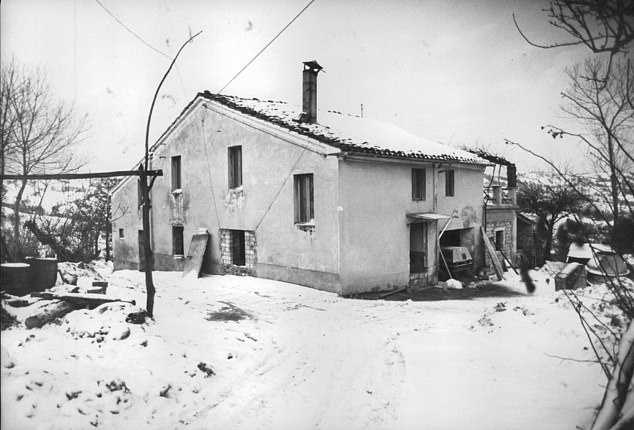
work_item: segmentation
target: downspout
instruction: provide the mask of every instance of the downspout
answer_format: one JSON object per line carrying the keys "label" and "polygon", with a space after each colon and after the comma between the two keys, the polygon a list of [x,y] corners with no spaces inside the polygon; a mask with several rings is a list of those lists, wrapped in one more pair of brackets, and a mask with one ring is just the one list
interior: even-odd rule
{"label": "downspout", "polygon": [[344,295],[343,286],[344,277],[342,271],[342,259],[341,248],[342,250],[341,242],[343,239],[343,233],[342,229],[343,227],[342,218],[344,209],[341,205],[342,184],[343,182],[341,177],[342,173],[342,165],[344,161],[345,153],[342,157],[338,157],[337,164],[337,198],[336,202],[337,220],[337,271],[339,275],[339,295]]}
{"label": "downspout", "polygon": [[432,166],[432,185],[433,191],[432,208],[432,212],[436,214],[437,208],[437,171],[440,164],[437,167],[435,163],[433,163]]}

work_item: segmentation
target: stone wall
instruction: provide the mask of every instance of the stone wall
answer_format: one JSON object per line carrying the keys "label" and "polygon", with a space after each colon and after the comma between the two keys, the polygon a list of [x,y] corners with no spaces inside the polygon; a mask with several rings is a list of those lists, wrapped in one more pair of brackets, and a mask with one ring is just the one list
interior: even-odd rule
{"label": "stone wall", "polygon": [[[245,275],[255,275],[255,267],[257,260],[255,231],[243,231],[244,235],[244,243],[240,244],[236,239],[238,230],[224,229],[220,229],[220,253],[222,264],[222,272],[225,273]],[[239,265],[234,261],[234,257],[239,250],[242,244],[244,247],[244,265]]]}
{"label": "stone wall", "polygon": [[[487,222],[486,231],[487,236],[497,250],[496,241],[496,232],[500,230],[504,231],[504,242],[501,250],[510,261],[513,261],[515,254],[515,250],[513,246],[513,225],[512,221],[498,221],[494,222]],[[490,257],[486,252],[485,259],[487,267],[493,267]]]}

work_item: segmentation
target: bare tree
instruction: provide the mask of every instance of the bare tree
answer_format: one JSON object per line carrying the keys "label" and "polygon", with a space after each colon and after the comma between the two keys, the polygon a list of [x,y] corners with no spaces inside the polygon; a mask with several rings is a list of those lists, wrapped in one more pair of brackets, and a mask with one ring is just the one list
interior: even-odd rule
{"label": "bare tree", "polygon": [[[31,70],[19,67],[14,60],[2,66],[2,100],[0,104],[3,110],[0,116],[2,120],[1,136],[2,144],[2,174],[11,174],[26,175],[42,173],[64,173],[74,171],[80,167],[71,150],[74,145],[81,141],[87,129],[86,116],[77,118],[73,107],[57,101],[53,97],[42,70],[38,68]],[[14,212],[13,229],[15,247],[12,257],[16,259],[22,258],[20,246],[20,206],[27,183],[25,178],[18,182],[18,192],[12,203]]]}
{"label": "bare tree", "polygon": [[628,203],[628,194],[634,195],[634,189],[627,172],[634,171],[634,107],[631,103],[634,93],[634,70],[621,60],[615,61],[610,70],[605,62],[597,58],[590,58],[582,65],[577,65],[567,70],[570,81],[569,87],[562,94],[563,101],[562,110],[585,129],[579,132],[567,131],[557,127],[549,127],[548,132],[554,137],[568,135],[578,138],[585,146],[597,171],[610,177],[610,209],[614,220],[618,220],[621,213],[621,206],[626,206],[632,216],[632,207]]}
{"label": "bare tree", "polygon": [[581,196],[575,189],[564,184],[552,185],[548,185],[535,182],[520,182],[518,189],[517,201],[520,209],[526,212],[538,215],[538,231],[544,242],[543,256],[548,259],[551,253],[553,237],[553,233],[557,222],[566,217],[569,213],[574,212],[580,209],[580,205],[583,200]]}
{"label": "bare tree", "polygon": [[541,9],[546,13],[549,24],[561,30],[566,33],[568,39],[551,43],[538,43],[531,39],[521,29],[514,13],[513,19],[520,34],[530,45],[545,49],[579,45],[585,46],[592,52],[596,54],[603,53],[609,54],[610,62],[618,54],[627,54],[631,43],[634,39],[634,2],[630,0],[552,0],[547,8]]}
{"label": "bare tree", "polygon": [[[632,113],[634,106],[633,88],[634,82],[632,59],[628,54],[634,40],[634,0],[551,0],[548,8],[544,9],[551,25],[564,31],[570,39],[547,44],[534,43],[521,29],[514,14],[514,22],[522,37],[531,45],[541,48],[553,48],[577,45],[584,45],[594,54],[600,55],[569,71],[571,85],[562,95],[565,101],[564,111],[585,126],[584,133],[573,133],[554,126],[546,128],[553,138],[574,135],[586,144],[598,167],[610,175],[610,204],[613,217],[612,226],[606,218],[613,238],[630,228],[622,226],[634,220],[632,197],[634,193],[634,178],[631,174],[633,135]],[[616,302],[630,322],[619,342],[619,349],[611,361],[613,371],[605,373],[609,379],[599,411],[592,425],[592,430],[625,429],[634,427],[634,312],[632,306],[633,300],[631,291],[620,278],[612,278],[605,276],[606,284],[614,294]],[[588,323],[582,313],[583,303],[578,300],[572,302],[592,347],[594,346]],[[556,169],[552,161],[519,144],[507,140],[544,161]],[[629,213],[629,218],[621,215],[621,201]],[[572,185],[565,175],[558,171],[564,181]],[[601,337],[594,333],[594,338],[603,345]],[[631,248],[632,238],[629,244],[624,249]],[[588,202],[597,210],[593,201]]]}

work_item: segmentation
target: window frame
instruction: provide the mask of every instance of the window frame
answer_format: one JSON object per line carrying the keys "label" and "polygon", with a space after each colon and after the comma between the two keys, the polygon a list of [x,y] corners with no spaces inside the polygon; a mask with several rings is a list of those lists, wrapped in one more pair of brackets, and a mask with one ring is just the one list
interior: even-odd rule
{"label": "window frame", "polygon": [[240,187],[243,185],[242,170],[242,145],[236,145],[234,146],[229,146],[227,149],[228,177],[228,189],[235,189]]}
{"label": "window frame", "polygon": [[172,255],[176,257],[180,257],[184,256],[184,227],[181,225],[172,225]]}
{"label": "window frame", "polygon": [[303,174],[295,174],[293,183],[294,195],[294,220],[295,224],[310,224],[312,219],[314,223],[314,175],[311,173],[305,173]]}
{"label": "window frame", "polygon": [[455,170],[453,169],[449,169],[445,171],[445,196],[448,197],[454,197],[455,195]]}
{"label": "window frame", "polygon": [[412,168],[412,201],[426,201],[426,168]]}
{"label": "window frame", "polygon": [[171,190],[174,191],[182,189],[182,164],[181,155],[171,156]]}
{"label": "window frame", "polygon": [[124,228],[119,228],[118,231],[118,237],[120,240],[125,239]]}

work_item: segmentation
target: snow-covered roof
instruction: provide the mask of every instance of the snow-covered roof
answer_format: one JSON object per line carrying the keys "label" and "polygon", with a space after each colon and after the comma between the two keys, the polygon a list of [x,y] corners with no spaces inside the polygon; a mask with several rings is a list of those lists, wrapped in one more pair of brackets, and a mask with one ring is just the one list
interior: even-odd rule
{"label": "snow-covered roof", "polygon": [[302,121],[303,113],[301,107],[278,101],[263,101],[255,98],[247,99],[234,96],[214,94],[205,91],[198,96],[214,101],[239,112],[274,124],[291,132],[306,136],[346,152],[368,154],[381,157],[457,162],[486,165],[490,162],[472,153],[419,137],[390,123],[341,113],[334,111],[318,111],[316,124]]}
{"label": "snow-covered roof", "polygon": [[[345,152],[353,154],[366,154],[379,157],[416,160],[454,162],[482,165],[488,165],[492,163],[473,153],[455,148],[417,136],[390,123],[351,115],[335,111],[318,111],[317,123],[309,123],[302,120],[305,115],[299,106],[280,101],[265,101],[254,98],[243,98],[235,96],[215,94],[207,91],[197,94],[159,138],[149,151],[154,151],[157,146],[184,117],[197,100],[201,98],[215,102],[241,113],[276,125],[293,133],[311,138]],[[131,177],[126,177],[111,190],[110,194],[117,192]]]}

